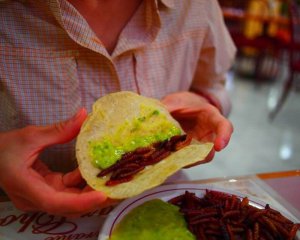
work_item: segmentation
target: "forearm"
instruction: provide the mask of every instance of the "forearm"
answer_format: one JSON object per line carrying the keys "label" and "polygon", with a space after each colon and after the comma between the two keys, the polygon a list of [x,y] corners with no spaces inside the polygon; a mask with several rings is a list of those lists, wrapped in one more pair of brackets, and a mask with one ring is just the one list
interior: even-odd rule
{"label": "forearm", "polygon": [[231,109],[231,102],[225,87],[227,79],[227,74],[233,63],[236,51],[234,44],[226,27],[223,19],[221,10],[216,1],[209,1],[207,11],[208,17],[207,15],[208,22],[206,35],[202,44],[202,48],[199,54],[198,64],[194,74],[194,78],[191,87],[191,91],[195,92],[208,99],[208,101],[219,109],[224,116],[228,116]]}

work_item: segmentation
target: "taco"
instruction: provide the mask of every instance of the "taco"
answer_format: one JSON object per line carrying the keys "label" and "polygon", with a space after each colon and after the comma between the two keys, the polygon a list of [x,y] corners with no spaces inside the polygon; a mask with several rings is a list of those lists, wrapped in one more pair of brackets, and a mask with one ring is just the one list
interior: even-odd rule
{"label": "taco", "polygon": [[82,126],[76,142],[76,155],[80,171],[83,177],[92,188],[103,192],[109,197],[113,199],[123,199],[134,196],[146,190],[156,186],[162,183],[171,175],[182,168],[204,159],[212,149],[213,143],[201,143],[193,139],[186,135],[176,120],[172,117],[164,106],[157,100],[149,98],[130,92],[125,91],[109,94],[97,100],[94,104],[91,112]]}

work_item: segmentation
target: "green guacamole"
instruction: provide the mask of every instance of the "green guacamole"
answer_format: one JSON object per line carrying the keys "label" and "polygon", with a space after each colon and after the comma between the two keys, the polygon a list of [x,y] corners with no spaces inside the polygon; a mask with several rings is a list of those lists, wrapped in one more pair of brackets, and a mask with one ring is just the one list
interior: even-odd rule
{"label": "green guacamole", "polygon": [[163,141],[172,137],[173,136],[181,134],[181,129],[167,119],[166,116],[155,109],[147,106],[141,106],[139,116],[131,121],[126,121],[120,126],[113,135],[105,136],[99,141],[95,141],[89,142],[89,153],[95,166],[101,169],[107,168],[119,160],[124,153],[132,151],[140,147],[146,147],[156,142]]}
{"label": "green guacamole", "polygon": [[147,202],[137,207],[127,214],[122,220],[116,227],[112,235],[111,240],[155,240],[196,240],[195,236],[187,229],[187,225],[183,216],[179,211],[178,207],[158,199],[154,199]]}

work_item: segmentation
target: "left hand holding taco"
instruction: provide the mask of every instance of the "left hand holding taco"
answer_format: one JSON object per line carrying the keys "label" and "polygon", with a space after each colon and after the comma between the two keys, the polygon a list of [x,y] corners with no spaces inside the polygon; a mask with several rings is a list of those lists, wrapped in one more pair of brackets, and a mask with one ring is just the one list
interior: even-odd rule
{"label": "left hand holding taco", "polygon": [[214,151],[220,151],[226,147],[229,142],[231,135],[233,131],[233,127],[230,121],[224,117],[220,111],[203,97],[197,94],[190,92],[177,92],[169,95],[162,99],[162,102],[170,112],[173,117],[178,121],[183,129],[186,133],[192,135],[196,139],[203,142],[209,141],[214,143],[214,147],[210,153],[205,160],[197,163],[204,163],[210,161],[214,155]]}

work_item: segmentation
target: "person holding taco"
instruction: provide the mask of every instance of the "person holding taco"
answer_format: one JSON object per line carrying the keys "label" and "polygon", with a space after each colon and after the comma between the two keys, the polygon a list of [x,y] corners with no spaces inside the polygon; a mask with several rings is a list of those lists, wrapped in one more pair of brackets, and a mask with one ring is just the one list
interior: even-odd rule
{"label": "person holding taco", "polygon": [[1,34],[0,43],[0,186],[18,208],[27,211],[43,211],[53,214],[67,216],[77,216],[106,205],[106,195],[99,191],[94,191],[86,186],[77,168],[74,147],[76,137],[94,102],[99,98],[113,92],[130,91],[160,100],[181,125],[184,130],[199,140],[208,140],[214,143],[214,149],[207,161],[213,157],[213,152],[222,150],[228,143],[233,130],[232,125],[227,118],[230,111],[230,102],[225,89],[225,74],[231,66],[235,52],[235,48],[223,21],[222,14],[217,1],[193,0],[182,1],[168,0],[132,0],[128,1],[114,0],[107,1],[99,0],[2,0],[0,4]]}

